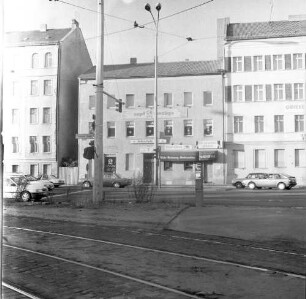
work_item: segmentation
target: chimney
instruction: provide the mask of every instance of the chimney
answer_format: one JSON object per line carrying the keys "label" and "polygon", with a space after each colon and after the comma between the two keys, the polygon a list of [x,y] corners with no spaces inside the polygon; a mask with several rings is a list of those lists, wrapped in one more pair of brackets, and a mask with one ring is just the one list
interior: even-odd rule
{"label": "chimney", "polygon": [[136,57],[132,57],[131,59],[130,57],[130,64],[134,65],[137,64],[137,58]]}
{"label": "chimney", "polygon": [[79,28],[79,24],[77,20],[73,19],[72,20],[72,29],[74,29]]}
{"label": "chimney", "polygon": [[41,24],[40,27],[40,31],[42,32],[46,32],[47,30],[47,24]]}

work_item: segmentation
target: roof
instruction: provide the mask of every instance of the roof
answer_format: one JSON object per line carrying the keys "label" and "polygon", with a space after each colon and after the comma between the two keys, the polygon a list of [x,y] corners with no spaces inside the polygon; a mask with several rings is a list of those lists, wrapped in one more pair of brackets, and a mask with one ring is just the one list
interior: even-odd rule
{"label": "roof", "polygon": [[301,20],[299,21],[281,21],[265,22],[243,23],[233,23],[228,25],[227,29],[227,33],[226,40],[246,40],[259,39],[276,38],[291,37],[306,36],[306,20]]}
{"label": "roof", "polygon": [[[192,61],[176,62],[158,63],[158,77],[166,77],[189,76],[194,76],[214,74],[219,74],[222,65],[221,61],[214,60],[210,61]],[[139,64],[138,63],[134,64],[108,65],[104,66],[104,79],[120,79],[143,78],[154,78],[155,73],[154,63],[143,63]],[[85,73],[79,76],[80,79],[87,80],[94,80],[96,77],[96,67],[94,66]]]}
{"label": "roof", "polygon": [[32,31],[14,32],[7,32],[5,35],[5,41],[7,46],[14,46],[18,45],[19,46],[35,44],[43,44],[41,45],[48,44],[54,44],[58,42],[64,38],[71,30],[71,28],[67,28],[63,29],[48,29],[45,31],[36,30]]}

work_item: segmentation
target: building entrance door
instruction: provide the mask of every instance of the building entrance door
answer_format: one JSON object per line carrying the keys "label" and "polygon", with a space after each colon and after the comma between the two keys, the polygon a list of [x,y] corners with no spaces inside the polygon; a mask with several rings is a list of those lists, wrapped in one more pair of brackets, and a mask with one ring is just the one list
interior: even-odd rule
{"label": "building entrance door", "polygon": [[209,162],[205,162],[204,165],[204,183],[211,183],[213,179],[213,163]]}
{"label": "building entrance door", "polygon": [[144,154],[143,165],[143,182],[146,183],[153,183],[154,171],[154,161],[153,154]]}

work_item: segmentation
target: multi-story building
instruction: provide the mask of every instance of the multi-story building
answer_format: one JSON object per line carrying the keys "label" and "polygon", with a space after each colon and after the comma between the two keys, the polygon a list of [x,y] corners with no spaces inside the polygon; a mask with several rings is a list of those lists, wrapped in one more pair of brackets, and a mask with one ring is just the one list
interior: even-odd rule
{"label": "multi-story building", "polygon": [[74,137],[77,131],[78,97],[78,76],[92,66],[91,60],[82,33],[76,20],[72,20],[72,27],[64,29],[47,29],[47,25],[42,25],[41,30],[22,32],[12,32],[6,33],[6,40],[4,58],[4,146],[5,150],[4,157],[4,168],[6,172],[22,172],[37,175],[38,173],[57,174],[59,166],[63,158],[77,159],[77,142]]}
{"label": "multi-story building", "polygon": [[[158,63],[158,142],[161,147],[160,158],[161,162],[159,167],[161,184],[188,184],[193,185],[195,181],[194,163],[198,162],[204,164],[204,182],[224,183],[225,164],[225,153],[223,148],[224,128],[223,120],[224,106],[222,87],[222,74],[219,61],[203,61],[191,62],[185,62]],[[136,59],[131,59],[131,64],[104,66],[104,90],[124,102],[122,114],[115,110],[115,101],[110,97],[104,95],[104,124],[103,133],[104,137],[105,171],[115,171],[127,177],[132,177],[138,173],[142,173],[146,182],[152,182],[154,169],[153,165],[154,141],[154,63],[137,63]],[[79,127],[77,136],[79,141],[79,179],[83,180],[87,174],[89,160],[83,158],[84,148],[89,146],[89,142],[93,139],[92,124],[95,111],[95,67],[79,77]]]}
{"label": "multi-story building", "polygon": [[281,21],[231,24],[228,20],[225,24],[224,65],[226,70],[225,81],[226,119],[225,118],[226,134],[228,181],[235,176],[243,177],[249,172],[275,172],[288,173],[297,177],[298,184],[306,184],[306,147],[305,116],[306,106],[305,102],[306,56],[306,21]]}

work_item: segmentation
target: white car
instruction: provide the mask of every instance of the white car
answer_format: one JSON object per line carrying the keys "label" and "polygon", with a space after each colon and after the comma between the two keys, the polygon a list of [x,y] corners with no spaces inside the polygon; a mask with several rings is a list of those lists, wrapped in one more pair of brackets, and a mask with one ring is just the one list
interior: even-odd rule
{"label": "white car", "polygon": [[24,175],[20,174],[17,174],[5,174],[3,182],[3,198],[21,198],[21,200],[25,202],[34,199],[38,199],[48,195],[48,190],[46,186],[42,182],[36,181],[28,181]]}
{"label": "white car", "polygon": [[40,179],[37,178],[31,175],[25,175],[26,179],[29,181],[39,181],[43,183],[50,191],[54,189],[54,184],[48,180]]}
{"label": "white car", "polygon": [[53,183],[55,187],[58,187],[65,184],[65,181],[56,177],[57,176],[44,174],[42,175],[37,176],[37,179],[40,180],[47,180]]}

